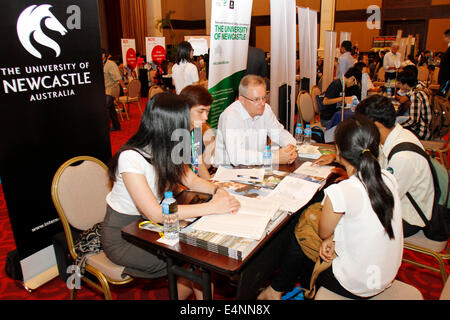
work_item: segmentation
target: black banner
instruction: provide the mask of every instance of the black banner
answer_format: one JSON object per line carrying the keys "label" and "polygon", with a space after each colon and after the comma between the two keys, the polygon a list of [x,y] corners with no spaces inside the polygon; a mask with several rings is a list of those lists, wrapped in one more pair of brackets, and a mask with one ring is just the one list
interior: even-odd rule
{"label": "black banner", "polygon": [[0,62],[0,175],[17,248],[21,259],[51,245],[52,235],[63,230],[51,198],[51,183],[56,170],[67,160],[75,156],[84,155],[94,156],[105,162],[112,156],[109,135],[109,122],[105,106],[104,81],[101,56],[97,1],[87,0],[59,0],[37,1],[1,0],[0,5],[2,16],[0,23],[0,47],[2,58]]}

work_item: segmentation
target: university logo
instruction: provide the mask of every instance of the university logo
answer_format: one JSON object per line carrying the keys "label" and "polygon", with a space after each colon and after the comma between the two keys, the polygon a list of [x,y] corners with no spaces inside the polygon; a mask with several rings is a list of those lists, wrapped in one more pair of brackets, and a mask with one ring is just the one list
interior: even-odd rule
{"label": "university logo", "polygon": [[48,29],[59,32],[63,36],[67,34],[67,30],[50,11],[51,5],[44,4],[42,5],[32,5],[23,10],[17,21],[17,31],[18,37],[23,47],[32,55],[42,60],[42,55],[33,45],[31,41],[31,36],[38,43],[55,51],[57,57],[60,55],[61,51],[59,44],[44,33],[41,27],[42,21]]}

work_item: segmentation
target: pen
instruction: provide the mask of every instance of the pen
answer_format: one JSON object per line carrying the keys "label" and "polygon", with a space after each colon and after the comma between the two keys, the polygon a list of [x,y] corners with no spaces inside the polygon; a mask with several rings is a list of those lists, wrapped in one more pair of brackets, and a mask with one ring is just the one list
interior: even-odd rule
{"label": "pen", "polygon": [[237,177],[251,179],[259,180],[259,179],[258,177],[250,176],[241,175],[237,175]]}

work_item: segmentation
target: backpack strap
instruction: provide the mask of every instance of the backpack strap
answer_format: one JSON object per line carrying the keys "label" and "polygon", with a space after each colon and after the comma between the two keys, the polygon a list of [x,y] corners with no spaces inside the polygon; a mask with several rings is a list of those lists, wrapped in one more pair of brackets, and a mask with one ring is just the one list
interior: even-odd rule
{"label": "backpack strap", "polygon": [[[434,202],[433,206],[438,203],[440,195],[440,188],[435,187],[440,185],[438,183],[437,175],[429,157],[428,153],[417,145],[413,143],[409,142],[404,142],[396,145],[391,151],[388,156],[388,160],[389,162],[392,156],[398,152],[405,151],[409,151],[417,153],[424,157],[427,161],[431,171],[433,180],[433,184],[435,193]],[[406,195],[417,212],[426,225],[430,222],[426,217],[421,209],[413,198],[409,192],[407,192]],[[447,195],[448,198],[448,192]]]}

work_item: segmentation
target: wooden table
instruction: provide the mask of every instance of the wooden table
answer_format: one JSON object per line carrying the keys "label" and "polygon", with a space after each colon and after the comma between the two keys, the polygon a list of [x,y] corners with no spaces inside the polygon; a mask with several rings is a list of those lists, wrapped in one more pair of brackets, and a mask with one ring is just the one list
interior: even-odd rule
{"label": "wooden table", "polygon": [[[289,239],[303,209],[297,212],[287,216],[280,222],[276,228],[263,238],[255,249],[242,261],[181,242],[174,246],[169,246],[156,241],[160,238],[158,233],[140,229],[137,222],[132,223],[122,229],[122,236],[127,240],[145,249],[164,257],[167,262],[170,299],[178,299],[176,276],[181,276],[201,284],[203,288],[204,300],[212,299],[210,275],[212,271],[230,278],[233,282],[237,282],[236,298],[245,300],[256,298],[258,291],[272,276],[283,256]],[[304,162],[311,159],[298,158],[292,165],[280,165],[278,170],[292,172]],[[177,261],[193,265],[199,271],[183,269]]]}

